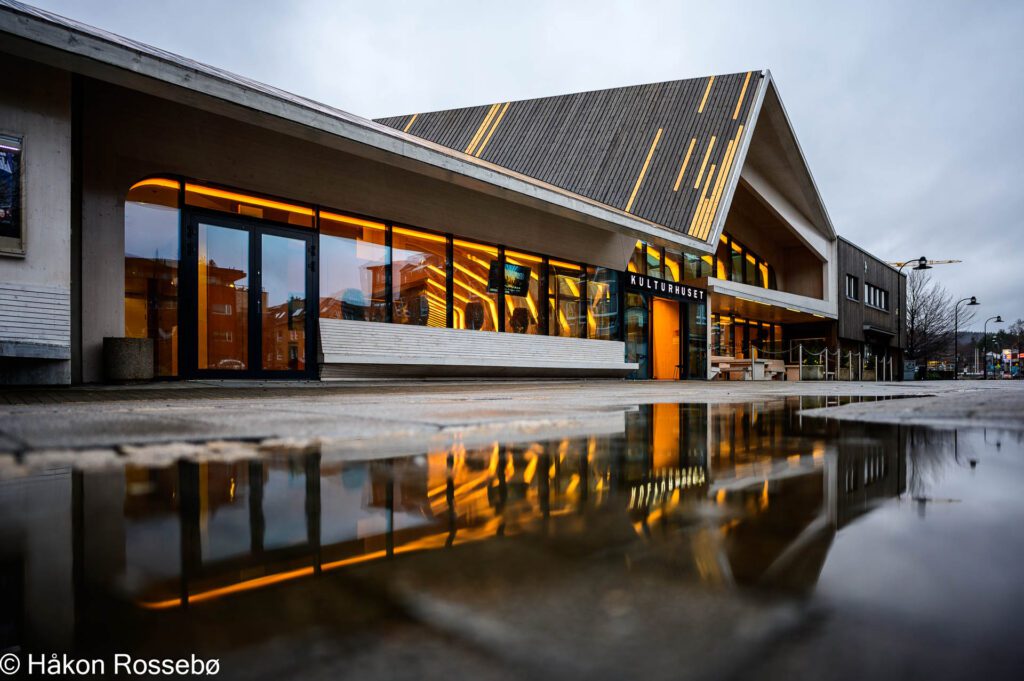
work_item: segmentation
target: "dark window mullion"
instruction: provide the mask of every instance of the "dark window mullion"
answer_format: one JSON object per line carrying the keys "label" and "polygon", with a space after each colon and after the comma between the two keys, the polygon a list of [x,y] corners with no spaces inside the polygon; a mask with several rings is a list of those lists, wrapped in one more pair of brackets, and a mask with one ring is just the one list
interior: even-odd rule
{"label": "dark window mullion", "polygon": [[446,236],[446,328],[454,328],[454,253],[453,236],[450,234]]}
{"label": "dark window mullion", "polygon": [[392,247],[393,238],[392,231],[393,225],[390,223],[386,223],[385,240],[385,289],[384,293],[385,297],[385,322],[390,323],[393,321],[393,299],[392,292],[393,280],[392,264],[393,260]]}

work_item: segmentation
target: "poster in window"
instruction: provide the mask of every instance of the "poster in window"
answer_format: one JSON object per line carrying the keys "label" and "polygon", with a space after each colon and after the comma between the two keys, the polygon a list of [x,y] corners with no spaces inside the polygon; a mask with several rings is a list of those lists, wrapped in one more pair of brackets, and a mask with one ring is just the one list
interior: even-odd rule
{"label": "poster in window", "polygon": [[0,135],[0,237],[21,238],[20,204],[21,200],[21,143],[19,139]]}
{"label": "poster in window", "polygon": [[[523,297],[527,295],[529,287],[531,268],[520,264],[505,263],[504,290],[506,295]],[[499,276],[500,268],[497,260],[493,260],[490,264],[488,283],[488,292],[497,293],[501,280]]]}

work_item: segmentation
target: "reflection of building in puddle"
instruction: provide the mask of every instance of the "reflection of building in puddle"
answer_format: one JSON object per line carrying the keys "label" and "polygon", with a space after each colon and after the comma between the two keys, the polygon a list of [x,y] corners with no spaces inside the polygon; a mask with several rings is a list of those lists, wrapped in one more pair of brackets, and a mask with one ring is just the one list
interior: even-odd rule
{"label": "reflection of building in puddle", "polygon": [[[843,438],[835,438],[836,425],[815,420],[798,429],[794,412],[782,402],[768,405],[654,405],[627,412],[622,433],[518,444],[458,445],[421,455],[357,462],[326,460],[318,453],[236,462],[181,463],[159,468],[128,466],[122,471],[54,476],[52,484],[71,488],[68,505],[48,515],[47,533],[62,523],[70,529],[73,558],[60,574],[72,574],[76,591],[123,594],[146,609],[176,608],[390,557],[522,535],[616,546],[639,564],[655,555],[709,582],[813,586],[835,531],[868,509],[874,500],[894,496],[906,486],[902,452],[909,428],[843,426]],[[25,570],[29,544],[7,542]],[[8,502],[22,483],[0,485],[0,504]],[[24,513],[6,513],[0,531],[10,532],[10,518],[33,523]],[[26,591],[23,609],[29,613],[37,599]],[[43,530],[23,529],[30,536]]]}

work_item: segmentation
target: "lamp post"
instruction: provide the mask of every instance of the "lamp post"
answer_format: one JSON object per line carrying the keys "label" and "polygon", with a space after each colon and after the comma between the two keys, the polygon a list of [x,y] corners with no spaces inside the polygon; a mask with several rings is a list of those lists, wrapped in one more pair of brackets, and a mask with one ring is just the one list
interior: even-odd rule
{"label": "lamp post", "polygon": [[987,355],[987,324],[989,321],[993,321],[998,324],[1003,322],[1001,316],[997,315],[986,320],[983,326],[983,351],[984,379],[987,380],[987,368],[988,364]]}
{"label": "lamp post", "polygon": [[962,299],[955,304],[954,325],[954,380],[958,380],[958,310],[961,303],[967,302],[967,306],[975,306],[979,305],[975,296],[970,296],[972,297]]}
{"label": "lamp post", "polygon": [[[898,300],[896,314],[897,312],[897,344],[898,348],[901,352],[901,359],[903,350],[902,335],[902,290],[900,277],[902,274],[902,269],[912,262],[916,261],[905,261],[898,269],[897,288],[897,296]],[[922,256],[916,260],[917,264],[912,270],[926,270],[931,268],[926,257]]]}

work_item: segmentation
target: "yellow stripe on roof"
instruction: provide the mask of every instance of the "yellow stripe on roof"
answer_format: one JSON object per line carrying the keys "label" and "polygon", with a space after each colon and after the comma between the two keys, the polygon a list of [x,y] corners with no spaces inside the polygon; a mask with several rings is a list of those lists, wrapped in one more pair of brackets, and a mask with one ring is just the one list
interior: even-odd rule
{"label": "yellow stripe on roof", "polygon": [[704,94],[699,106],[697,113],[702,113],[704,109],[714,82],[716,76],[710,76]]}
{"label": "yellow stripe on roof", "polygon": [[738,116],[748,87],[752,72],[747,72],[746,77],[731,120],[736,120]]}
{"label": "yellow stripe on roof", "polygon": [[635,199],[649,166],[652,157],[661,137],[663,130],[659,128],[655,136],[639,175],[636,181],[630,197],[624,212],[630,212]]}
{"label": "yellow stripe on roof", "polygon": [[493,134],[497,128],[508,109],[510,103],[506,101],[499,114],[490,128],[485,138],[476,151],[474,156],[479,157],[489,142]]}
{"label": "yellow stripe on roof", "polygon": [[492,104],[483,121],[478,128],[476,132],[465,150],[465,153],[472,154],[481,138],[489,125],[499,105],[500,104]]}
{"label": "yellow stripe on roof", "polygon": [[716,140],[716,136],[712,136],[702,162],[699,173],[696,179],[694,186],[695,189],[699,188],[708,161]]}
{"label": "yellow stripe on roof", "polygon": [[678,191],[683,177],[689,161],[696,142],[696,138],[692,138],[678,174],[673,191]]}
{"label": "yellow stripe on roof", "polygon": [[403,130],[403,132],[408,132],[413,124],[416,120],[418,117],[418,112],[417,114],[413,114],[413,115],[406,125]]}

